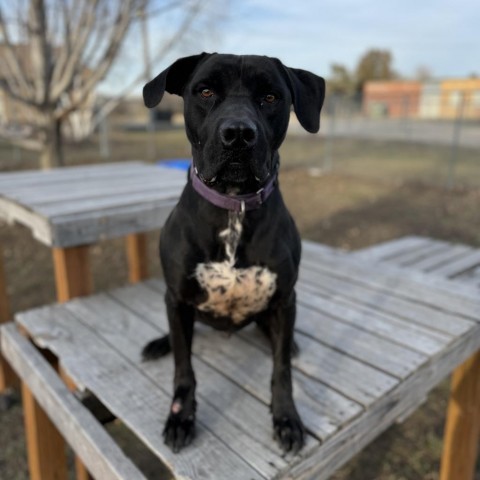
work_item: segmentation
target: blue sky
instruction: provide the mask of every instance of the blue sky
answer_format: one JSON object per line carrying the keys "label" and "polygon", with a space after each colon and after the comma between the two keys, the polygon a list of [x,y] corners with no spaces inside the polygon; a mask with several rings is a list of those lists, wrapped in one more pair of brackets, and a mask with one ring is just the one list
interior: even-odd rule
{"label": "blue sky", "polygon": [[248,0],[236,6],[235,18],[241,24],[235,27],[235,20],[228,27],[228,33],[224,36],[222,48],[233,53],[256,52],[277,56],[291,65],[315,70],[319,73],[328,74],[331,63],[336,62],[353,67],[361,54],[373,46],[392,50],[396,69],[404,75],[413,75],[419,65],[427,65],[435,76],[449,76],[466,75],[474,71],[480,74],[480,2],[461,0],[456,1],[436,0],[361,0],[293,0],[289,2],[278,0]]}
{"label": "blue sky", "polygon": [[[160,71],[177,56],[196,53],[201,50],[240,54],[253,53],[278,57],[289,66],[308,69],[328,78],[331,63],[341,63],[352,69],[362,54],[372,47],[386,49],[392,51],[395,70],[405,77],[413,76],[419,66],[426,66],[436,78],[466,76],[474,72],[480,75],[480,2],[476,0],[382,0],[323,0],[230,0],[225,18],[212,36],[199,34],[179,50],[154,67],[155,72]],[[154,45],[169,27],[161,27],[158,19],[153,19],[149,26]],[[137,53],[128,55],[128,73],[132,76],[136,62],[141,69],[141,56]],[[220,10],[225,3],[219,0],[213,2],[210,8]],[[174,15],[169,20],[171,26],[175,21]],[[117,84],[122,80],[118,78],[110,85]],[[121,70],[123,62],[116,68]]]}

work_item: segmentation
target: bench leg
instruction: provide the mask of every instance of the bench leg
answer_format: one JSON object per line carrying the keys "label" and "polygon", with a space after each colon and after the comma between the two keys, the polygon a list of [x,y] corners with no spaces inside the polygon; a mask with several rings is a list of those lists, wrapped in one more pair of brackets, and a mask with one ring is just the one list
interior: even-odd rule
{"label": "bench leg", "polygon": [[473,480],[477,457],[478,442],[480,431],[480,350],[455,370],[452,377],[451,392],[447,413],[444,437],[444,441],[440,476],[440,480]]}
{"label": "bench leg", "polygon": [[[7,293],[7,287],[5,274],[3,266],[3,252],[0,247],[0,324],[5,323],[11,320],[9,301]],[[13,371],[0,353],[0,395],[5,394],[5,402],[8,403],[6,399],[9,394],[8,390],[15,387],[18,387],[18,379]]]}
{"label": "bench leg", "polygon": [[64,440],[48,417],[38,404],[26,384],[22,384],[22,395],[26,434],[29,468],[31,480],[56,480],[67,479],[67,469]]}
{"label": "bench leg", "polygon": [[[75,458],[75,464],[76,480],[93,480],[93,478],[90,474],[85,466],[81,460],[77,455]],[[76,390],[76,385],[72,378],[69,376],[61,366],[58,367],[59,374],[69,390],[73,392]]]}
{"label": "bench leg", "polygon": [[129,272],[129,281],[132,283],[136,283],[147,278],[148,278],[148,266],[147,243],[147,233],[140,233],[138,234],[131,234],[126,237],[126,247]]}

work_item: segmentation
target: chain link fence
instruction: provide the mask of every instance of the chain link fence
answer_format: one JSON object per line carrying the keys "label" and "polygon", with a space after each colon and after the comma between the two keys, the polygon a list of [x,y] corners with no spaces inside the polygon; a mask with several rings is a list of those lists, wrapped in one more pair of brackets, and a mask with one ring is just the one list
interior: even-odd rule
{"label": "chain link fence", "polygon": [[[382,98],[357,98],[331,95],[327,97],[322,114],[321,136],[324,143],[321,156],[316,163],[322,170],[410,181],[418,181],[449,188],[465,186],[480,187],[480,90],[478,95],[425,95],[421,97],[409,94],[405,95],[397,94]],[[290,130],[300,134],[301,128],[294,122]]]}

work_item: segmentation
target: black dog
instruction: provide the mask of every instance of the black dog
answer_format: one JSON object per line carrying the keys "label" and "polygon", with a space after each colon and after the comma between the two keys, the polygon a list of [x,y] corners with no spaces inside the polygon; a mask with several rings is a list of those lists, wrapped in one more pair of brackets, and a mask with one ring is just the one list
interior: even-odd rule
{"label": "black dog", "polygon": [[191,363],[191,348],[195,319],[222,330],[235,330],[255,321],[271,340],[274,364],[271,382],[274,435],[283,450],[297,452],[304,444],[304,429],[292,397],[291,360],[296,307],[294,286],[296,282],[301,251],[300,235],[282,199],[277,180],[279,161],[278,150],[286,134],[292,102],[301,125],[309,132],[317,132],[325,90],[325,80],[309,72],[285,67],[278,59],[258,56],[241,56],[205,53],[178,60],[144,87],[144,100],[147,107],[156,107],[165,91],[183,96],[187,137],[192,144],[193,166],[190,170],[188,183],[161,233],[160,254],[167,287],[165,298],[171,335],[150,342],[143,350],[144,359],[158,358],[173,348],[175,367],[174,396],[164,432],[165,442],[176,452],[193,438],[196,405],[195,396],[196,381]]}

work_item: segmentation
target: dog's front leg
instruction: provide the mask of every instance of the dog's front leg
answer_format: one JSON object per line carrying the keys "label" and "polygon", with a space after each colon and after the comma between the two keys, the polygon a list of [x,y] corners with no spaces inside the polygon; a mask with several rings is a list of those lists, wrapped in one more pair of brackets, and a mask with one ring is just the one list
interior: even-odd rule
{"label": "dog's front leg", "polygon": [[170,339],[174,357],[175,370],[174,381],[174,393],[170,411],[163,433],[166,444],[170,446],[175,453],[183,447],[189,444],[193,438],[194,434],[196,402],[195,397],[196,382],[191,362],[191,352],[194,318],[194,308],[175,299],[171,292],[167,291],[165,298],[170,331]]}
{"label": "dog's front leg", "polygon": [[296,453],[301,449],[304,443],[304,428],[293,399],[291,369],[291,360],[296,310],[295,297],[295,292],[292,292],[288,302],[280,305],[270,319],[270,332],[273,354],[273,371],[271,384],[272,392],[272,408],[274,436],[282,449]]}

